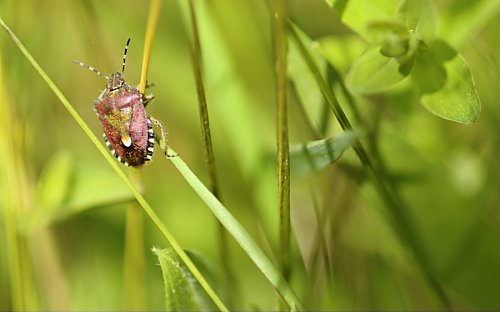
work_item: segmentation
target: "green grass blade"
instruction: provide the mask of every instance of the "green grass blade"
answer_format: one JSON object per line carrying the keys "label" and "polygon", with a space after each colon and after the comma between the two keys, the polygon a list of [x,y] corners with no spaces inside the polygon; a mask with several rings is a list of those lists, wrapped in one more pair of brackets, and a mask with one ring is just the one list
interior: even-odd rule
{"label": "green grass blade", "polygon": [[287,0],[279,0],[276,4],[276,10],[274,13],[274,38],[275,60],[275,73],[277,124],[277,151],[278,173],[278,186],[279,214],[280,218],[279,227],[280,253],[279,251],[280,269],[285,279],[288,280],[291,272],[290,261],[290,237],[291,233],[290,216],[290,173],[289,146],[287,108],[287,22],[286,18]]}
{"label": "green grass blade", "polygon": [[[193,71],[196,85],[200,122],[204,151],[205,161],[208,172],[209,180],[209,187],[212,193],[220,200],[222,200],[216,173],[216,167],[210,125],[206,95],[204,83],[203,70],[203,58],[198,27],[197,15],[193,1],[191,0],[188,3],[191,28],[192,32],[191,39],[191,50]],[[238,287],[230,261],[229,247],[227,233],[221,223],[218,224],[219,247],[219,256],[222,264],[225,280],[226,288],[228,292],[227,300],[229,305],[234,302],[238,295]]]}
{"label": "green grass blade", "polygon": [[123,310],[140,310],[145,308],[147,300],[146,298],[145,257],[143,252],[144,248],[144,213],[135,201],[128,205],[126,209],[125,224],[124,254],[123,275]]}
{"label": "green grass blade", "polygon": [[[423,275],[434,292],[440,303],[444,308],[449,309],[449,302],[446,294],[438,279],[434,273],[434,269],[430,263],[429,256],[424,249],[420,241],[413,223],[407,214],[407,210],[403,203],[395,193],[386,184],[377,169],[373,164],[364,146],[360,142],[352,146],[360,161],[367,170],[368,175],[373,183],[378,193],[383,200],[389,212],[389,222],[393,227],[399,238],[408,248],[409,252],[413,255],[420,268]],[[318,86],[331,108],[334,114],[343,130],[352,130],[351,124],[339,103],[333,91],[323,77],[317,65],[306,47],[304,38],[295,27],[291,25],[291,35],[301,54],[315,78]]]}
{"label": "green grass blade", "polygon": [[1,51],[0,49],[0,145],[0,151],[3,152],[2,160],[6,165],[3,169],[2,179],[7,187],[4,191],[6,204],[4,209],[1,209],[3,214],[1,219],[4,233],[3,250],[7,257],[8,273],[8,283],[6,283],[10,289],[10,307],[14,310],[26,310],[28,306],[24,303],[28,293],[23,286],[24,283],[22,263],[28,261],[23,261],[23,256],[19,225],[19,219],[20,213],[23,209],[22,204],[23,192],[19,186],[22,185],[22,179],[19,171],[23,165],[17,164],[20,160],[16,152],[14,141],[9,139],[14,131],[14,125],[16,122],[13,115],[11,104],[8,98],[7,88],[3,79],[3,67]]}
{"label": "green grass blade", "polygon": [[161,0],[152,0],[150,7],[146,32],[144,48],[142,65],[141,70],[141,77],[139,86],[139,90],[143,95],[146,89],[148,69],[149,69],[149,63],[151,52],[154,35],[159,17],[161,8],[163,1]]}
{"label": "green grass blade", "polygon": [[202,66],[203,66],[200,42],[196,15],[193,2],[192,0],[188,1],[192,33],[192,52],[193,68],[196,85],[198,102],[199,106],[200,122],[205,153],[205,158],[209,173],[210,184],[209,185],[215,196],[219,198],[218,188],[215,171],[215,161],[212,142],[211,138],[209,118],[205,91],[203,79]]}
{"label": "green grass blade", "polygon": [[[207,188],[203,184],[180,157],[174,157],[170,159],[174,165],[184,177],[193,189],[207,205],[212,212],[234,238],[264,275],[275,288],[292,309],[303,310],[302,306],[295,294],[286,281],[272,263],[255,241],[243,227],[234,217]],[[173,151],[168,154],[176,154]]]}
{"label": "green grass blade", "polygon": [[[124,281],[123,285],[124,293],[124,309],[133,310],[138,310],[144,307],[145,299],[145,280],[144,276],[145,268],[145,260],[142,252],[144,245],[143,215],[141,210],[137,203],[133,203],[127,207],[126,217],[125,238],[124,271]],[[150,6],[144,44],[140,83],[139,90],[144,95],[146,88],[150,57],[153,43],[154,36],[160,13],[163,0],[152,0]],[[129,176],[137,182],[140,182],[140,173],[132,172]],[[136,182],[135,185],[140,185]]]}
{"label": "green grass blade", "polygon": [[116,173],[124,182],[126,186],[130,189],[136,199],[149,217],[161,232],[196,278],[207,293],[220,310],[226,311],[228,310],[224,304],[207,282],[175,239],[165,226],[149,204],[126,175],[120,168],[118,163],[100,142],[100,141],[94,134],[78,113],[59,89],[15,35],[0,17],[0,25],[8,34],[23,54],[39,74],[84,132],[94,144]]}
{"label": "green grass blade", "polygon": [[157,256],[162,272],[164,284],[165,302],[165,311],[208,311],[214,308],[210,303],[209,299],[202,290],[200,286],[189,271],[181,261],[176,253],[171,249],[165,249],[153,248],[152,251]]}

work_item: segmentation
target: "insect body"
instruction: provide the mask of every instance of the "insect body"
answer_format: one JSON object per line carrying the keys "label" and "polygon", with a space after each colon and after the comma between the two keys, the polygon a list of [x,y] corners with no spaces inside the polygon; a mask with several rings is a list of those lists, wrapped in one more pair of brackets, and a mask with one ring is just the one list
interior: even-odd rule
{"label": "insect body", "polygon": [[123,60],[122,71],[113,73],[108,77],[92,67],[80,62],[74,61],[74,63],[78,64],[94,72],[108,80],[107,86],[95,102],[94,109],[98,116],[103,129],[105,142],[112,154],[121,162],[126,165],[137,167],[142,165],[147,161],[151,160],[154,149],[154,134],[152,126],[152,121],[160,128],[163,144],[165,154],[166,154],[165,133],[163,125],[159,120],[147,116],[145,109],[146,104],[153,99],[153,95],[146,96],[140,92],[137,88],[129,86],[124,80],[123,75],[125,67],[126,55],[130,38],[129,38],[125,47]]}

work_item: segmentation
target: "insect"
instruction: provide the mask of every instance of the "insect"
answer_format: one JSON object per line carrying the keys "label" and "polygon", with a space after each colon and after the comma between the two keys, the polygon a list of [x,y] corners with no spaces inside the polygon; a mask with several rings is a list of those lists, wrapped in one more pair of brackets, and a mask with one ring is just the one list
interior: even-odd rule
{"label": "insect", "polygon": [[167,156],[167,150],[164,126],[162,122],[146,114],[145,108],[148,103],[153,100],[154,96],[142,94],[138,89],[127,84],[124,79],[124,73],[126,62],[126,57],[128,48],[130,41],[130,37],[126,43],[124,51],[122,68],[121,72],[115,72],[108,76],[105,75],[96,69],[79,61],[72,62],[86,68],[107,80],[107,86],[94,103],[94,109],[100,121],[103,131],[103,135],[107,146],[111,152],[119,161],[127,166],[138,167],[151,160],[153,154],[155,141],[155,135],[152,126],[153,123],[160,128],[164,154]]}

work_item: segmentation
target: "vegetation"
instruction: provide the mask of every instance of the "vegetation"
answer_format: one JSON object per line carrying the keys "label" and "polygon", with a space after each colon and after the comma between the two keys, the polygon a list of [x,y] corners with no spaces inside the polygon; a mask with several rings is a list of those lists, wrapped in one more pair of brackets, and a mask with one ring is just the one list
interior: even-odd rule
{"label": "vegetation", "polygon": [[[498,83],[500,79],[500,42],[496,31],[500,25],[500,0],[267,0],[239,1],[229,0],[127,1],[18,1],[0,1],[0,162],[0,290],[0,310],[430,310],[499,309],[500,252],[499,175]],[[106,149],[92,104],[106,85],[102,78],[71,63],[75,58],[107,74],[121,70],[123,46],[130,36],[125,75],[127,82],[155,95],[146,112],[165,122],[168,130],[168,159],[157,146],[152,163],[138,169],[122,166]]]}

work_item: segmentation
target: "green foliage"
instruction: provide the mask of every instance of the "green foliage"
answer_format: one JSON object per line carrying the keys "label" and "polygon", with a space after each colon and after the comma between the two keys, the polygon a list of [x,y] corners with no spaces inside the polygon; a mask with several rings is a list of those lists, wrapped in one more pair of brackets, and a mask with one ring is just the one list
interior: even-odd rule
{"label": "green foliage", "polygon": [[392,87],[396,84],[402,81],[405,77],[400,71],[400,63],[394,58],[390,58],[382,55],[378,48],[372,47],[363,53],[355,62],[346,78],[348,86],[353,92],[366,93],[377,92],[386,90]]}
{"label": "green foliage", "polygon": [[117,176],[102,168],[92,168],[79,164],[75,164],[75,160],[68,151],[61,151],[54,155],[43,169],[42,173],[37,182],[36,191],[36,206],[39,208],[31,212],[28,218],[29,227],[37,226],[63,220],[90,209],[101,208],[118,203],[133,201],[133,195],[124,185]]}
{"label": "green foliage", "polygon": [[359,135],[352,131],[348,131],[338,136],[320,140],[308,142],[304,144],[298,144],[291,147],[290,156],[292,174],[300,175],[311,175],[331,165],[341,157],[342,153],[358,141]]}
{"label": "green foliage", "polygon": [[[190,20],[188,1],[161,1],[148,13],[148,4],[137,0],[124,4],[113,1],[44,1],[42,5],[26,0],[0,0],[0,16],[21,41],[0,31],[0,247],[0,309],[11,310],[499,310],[500,275],[499,152],[500,111],[498,103],[500,0],[286,0],[288,25],[275,20],[278,1],[191,1],[197,15]],[[70,62],[78,58],[108,74],[121,68],[122,43],[131,36],[125,79],[132,85],[145,82],[147,69],[140,66],[141,54],[151,58],[147,80],[154,84],[155,100],[146,106],[148,114],[164,121],[168,131],[168,144],[180,155],[167,162],[156,147],[153,161],[139,170],[124,167],[107,152],[92,105],[105,85],[103,78],[83,73]],[[278,173],[277,150],[290,140],[290,173]],[[290,213],[289,244],[280,244],[280,216]],[[211,142],[212,165],[206,166],[203,140]],[[277,97],[280,102],[279,119],[288,118],[288,127],[277,128]],[[280,214],[280,201],[284,204],[288,187],[290,210]],[[198,104],[207,102],[200,122]],[[280,60],[280,78],[276,80],[276,59]],[[286,270],[279,271],[282,258],[288,259]],[[193,20],[199,26],[197,35],[192,33]],[[288,137],[278,144],[277,132]],[[197,48],[192,50],[193,36],[198,37]],[[151,246],[163,246],[150,254]],[[217,197],[212,193],[216,179]]]}
{"label": "green foliage", "polygon": [[[389,5],[387,1],[352,1],[356,3],[370,4],[386,14],[378,16],[359,16],[351,12],[360,12],[367,7],[348,6],[347,13],[343,12],[343,21],[370,41],[373,45],[355,61],[347,77],[347,84],[353,92],[368,94],[388,90],[405,79],[410,74],[423,104],[433,113],[445,119],[465,123],[472,123],[478,118],[480,111],[480,103],[470,71],[460,55],[452,48],[441,40],[435,40],[437,29],[436,14],[431,1],[411,0],[404,0],[399,2],[396,9],[391,13],[394,2]],[[450,96],[451,93],[459,96]]]}
{"label": "green foliage", "polygon": [[158,258],[163,277],[165,298],[165,310],[170,311],[191,310],[189,311],[213,310],[214,306],[210,304],[210,300],[204,293],[202,288],[175,252],[171,249],[163,249],[153,248],[152,250]]}
{"label": "green foliage", "polygon": [[464,59],[443,42],[439,41],[432,43],[430,47],[417,55],[415,67],[410,75],[421,97],[422,103],[433,113],[445,119],[465,123],[472,123],[477,119],[480,113],[480,104],[474,82],[469,69]]}
{"label": "green foliage", "polygon": [[243,227],[234,217],[220,202],[201,182],[187,166],[185,162],[179,157],[173,157],[172,162],[197,194],[205,203],[219,221],[247,254],[266,278],[276,289],[290,307],[296,307],[301,309],[301,304],[294,292],[277,269],[255,241]]}

